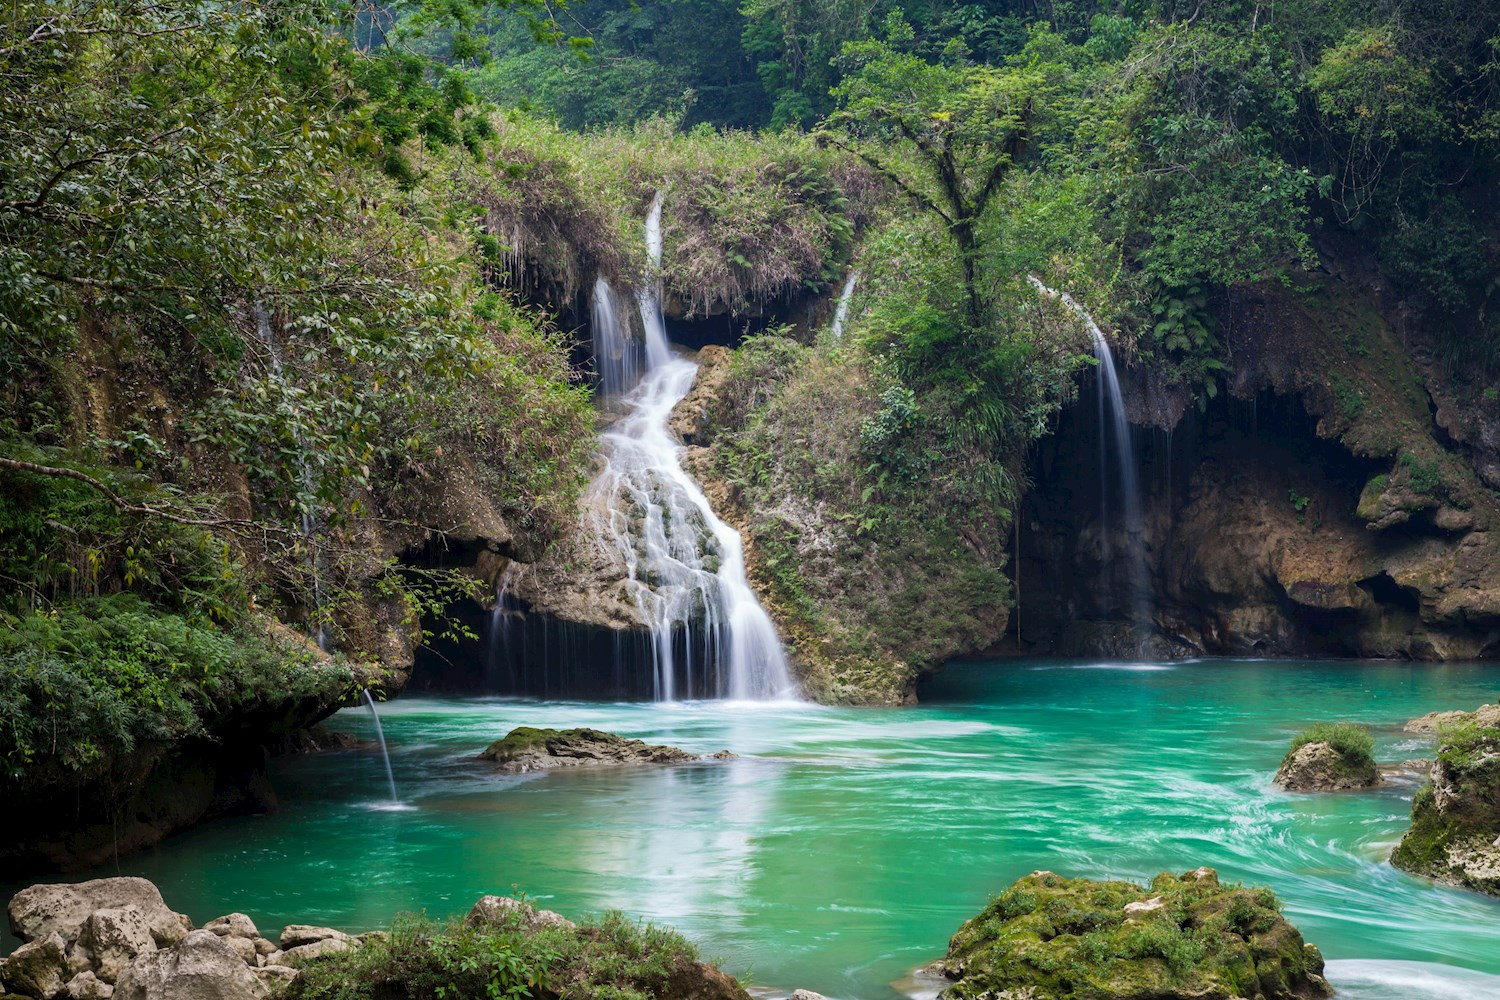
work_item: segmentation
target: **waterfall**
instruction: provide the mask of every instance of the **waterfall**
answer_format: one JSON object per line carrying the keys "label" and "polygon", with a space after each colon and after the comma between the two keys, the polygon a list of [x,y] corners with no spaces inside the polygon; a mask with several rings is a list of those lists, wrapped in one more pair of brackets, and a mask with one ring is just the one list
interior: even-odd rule
{"label": "waterfall", "polygon": [[362,690],[363,697],[368,707],[381,751],[389,787],[391,803],[399,803],[390,757],[374,699],[366,688]]}
{"label": "waterfall", "polygon": [[1129,608],[1133,620],[1139,624],[1149,620],[1149,583],[1144,552],[1143,521],[1138,471],[1133,442],[1117,371],[1108,340],[1090,314],[1070,294],[1052,289],[1033,274],[1027,280],[1042,293],[1059,301],[1082,320],[1091,337],[1097,365],[1100,442],[1101,531],[1108,522],[1109,499],[1108,492],[1110,458],[1118,474],[1121,515],[1127,538],[1127,570],[1130,589]]}
{"label": "waterfall", "polygon": [[831,326],[831,335],[835,341],[841,339],[843,329],[848,317],[852,295],[861,276],[861,272],[857,269],[852,269],[848,275],[838,298]]}
{"label": "waterfall", "polygon": [[618,296],[606,278],[601,275],[596,279],[591,296],[592,334],[601,395],[608,397],[620,396],[636,385],[640,378],[643,362],[641,341],[634,337],[627,322],[622,315]]}
{"label": "waterfall", "polygon": [[673,353],[667,339],[660,303],[662,195],[656,195],[646,222],[646,245],[654,273],[636,293],[644,332],[644,367],[641,382],[621,400],[623,414],[602,436],[603,469],[590,488],[589,505],[601,538],[614,547],[627,570],[629,585],[641,617],[650,626],[655,696],[661,700],[701,698],[766,699],[791,696],[794,689],[775,626],[754,595],[747,578],[743,542],[738,532],[716,516],[706,496],[680,463],[681,447],[668,426],[672,409],[691,390],[698,365]]}
{"label": "waterfall", "polygon": [[[300,516],[301,533],[309,545],[315,615],[321,611],[324,601],[322,578],[323,562],[320,550],[316,543],[317,517],[310,507],[303,507]],[[253,306],[256,336],[265,346],[268,352],[273,380],[279,385],[284,383],[282,356],[271,322],[269,313],[261,302],[256,301]],[[300,432],[294,426],[294,439],[298,448],[298,473],[305,493],[311,497],[315,492],[316,486],[312,469],[306,458],[306,448]],[[330,642],[326,624],[319,622],[315,638],[319,648],[327,652]]]}

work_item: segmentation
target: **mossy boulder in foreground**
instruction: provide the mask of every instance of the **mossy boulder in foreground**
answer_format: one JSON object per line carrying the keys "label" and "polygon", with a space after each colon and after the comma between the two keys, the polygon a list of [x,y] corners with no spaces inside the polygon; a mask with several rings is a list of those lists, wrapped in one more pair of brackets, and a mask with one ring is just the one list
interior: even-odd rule
{"label": "mossy boulder in foreground", "polygon": [[[645,742],[590,728],[561,730],[518,727],[480,753],[478,759],[499,764],[502,769],[519,773],[573,767],[660,763],[686,763],[705,759],[678,748],[664,745],[650,745]],[[721,759],[735,756],[727,751],[721,751],[712,758]]]}
{"label": "mossy boulder in foreground", "polygon": [[1456,719],[1458,724],[1441,727],[1431,781],[1419,790],[1413,801],[1411,827],[1392,855],[1394,866],[1450,884],[1500,896],[1500,727],[1482,725],[1487,719],[1476,713]]}
{"label": "mossy boulder in foreground", "polygon": [[1229,1000],[1236,998],[1307,1000],[1334,995],[1322,976],[1323,958],[1281,914],[1271,890],[1222,886],[1214,869],[1202,868],[1177,876],[1163,872],[1146,889],[1129,882],[1074,879],[1039,870],[1015,882],[953,936],[940,971],[955,983],[942,993],[946,1000]]}
{"label": "mossy boulder in foreground", "polygon": [[1373,755],[1373,738],[1366,728],[1347,723],[1325,724],[1315,726],[1294,739],[1274,779],[1275,783],[1291,791],[1331,791],[1374,787],[1381,783],[1381,777]]}

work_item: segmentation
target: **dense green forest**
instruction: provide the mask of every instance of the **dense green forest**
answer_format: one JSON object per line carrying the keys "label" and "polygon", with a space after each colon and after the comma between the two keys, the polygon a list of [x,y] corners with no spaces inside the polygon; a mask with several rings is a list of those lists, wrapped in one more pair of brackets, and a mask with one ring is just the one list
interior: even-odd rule
{"label": "dense green forest", "polygon": [[[993,639],[977,610],[1008,599],[1003,552],[1029,446],[1071,394],[1088,345],[1029,277],[1069,291],[1167,383],[1206,403],[1222,390],[1220,307],[1228,290],[1318,272],[1325,246],[1351,240],[1428,320],[1446,369],[1469,400],[1496,401],[1495,171],[1500,125],[1500,25],[1487,5],[1448,0],[903,3],[787,0],[533,3],[230,3],[17,0],[0,25],[0,570],[0,754],[10,777],[42,765],[86,772],[112,747],[199,732],[240,670],[303,670],[323,654],[267,623],[284,619],[354,662],[382,658],[370,621],[413,623],[472,584],[458,575],[398,566],[382,525],[440,523],[429,493],[455,474],[477,480],[524,550],[535,554],[568,532],[594,440],[589,367],[568,324],[572,300],[598,272],[628,283],[646,273],[635,230],[653,191],[668,183],[666,286],[689,314],[742,313],[800,295],[832,295],[851,266],[862,271],[860,320],[837,345],[787,327],[739,352],[719,422],[745,516],[788,491],[833,498],[836,534],[854,549],[879,541],[905,562],[947,552],[954,568],[917,595],[977,645]],[[783,522],[752,525],[790,629],[835,636],[862,662],[940,660],[949,643],[894,649],[912,593],[882,593],[841,623],[823,607],[848,565],[810,566]],[[1400,436],[1365,450],[1442,478],[1437,460]],[[845,401],[808,439],[797,422],[827,399]],[[1352,423],[1366,400],[1351,389],[1345,416]]]}

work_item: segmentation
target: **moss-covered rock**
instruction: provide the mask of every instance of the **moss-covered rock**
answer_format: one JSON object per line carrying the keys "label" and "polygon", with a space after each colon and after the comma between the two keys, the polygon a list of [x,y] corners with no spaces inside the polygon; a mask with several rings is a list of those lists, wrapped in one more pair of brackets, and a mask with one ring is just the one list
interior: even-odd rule
{"label": "moss-covered rock", "polygon": [[1412,805],[1412,826],[1393,853],[1392,862],[1398,868],[1454,885],[1500,896],[1500,728],[1481,725],[1471,719],[1440,729],[1438,752],[1432,768],[1432,780],[1418,791]]}
{"label": "moss-covered rock", "polygon": [[1256,997],[1278,1000],[1329,997],[1333,992],[1322,977],[1323,958],[1279,912],[1279,904],[1270,890],[1221,885],[1214,869],[1202,868],[1177,876],[1163,872],[1147,889],[1129,882],[1070,879],[1042,870],[1020,879],[956,932],[940,969],[954,983],[942,995],[949,1000],[1008,997],[1036,1000],[1163,1000]]}
{"label": "moss-covered rock", "polygon": [[1294,740],[1275,777],[1274,782],[1290,791],[1331,791],[1374,787],[1381,783],[1381,776],[1373,756],[1373,739],[1366,728],[1347,723],[1317,725]]}
{"label": "moss-covered rock", "polygon": [[[704,759],[673,746],[647,744],[643,741],[589,728],[563,730],[518,727],[477,755],[478,759],[499,764],[503,770],[519,773],[573,767],[660,763],[684,763]],[[721,751],[715,758],[731,757],[728,751]]]}

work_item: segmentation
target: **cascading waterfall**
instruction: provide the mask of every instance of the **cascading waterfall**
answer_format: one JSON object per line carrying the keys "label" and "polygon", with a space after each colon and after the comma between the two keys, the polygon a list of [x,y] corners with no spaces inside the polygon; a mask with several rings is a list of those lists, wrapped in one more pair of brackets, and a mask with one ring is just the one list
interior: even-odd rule
{"label": "cascading waterfall", "polygon": [[1127,538],[1127,567],[1130,590],[1129,609],[1134,621],[1141,623],[1149,620],[1149,583],[1144,552],[1143,521],[1138,472],[1131,433],[1117,371],[1108,340],[1090,314],[1069,294],[1048,287],[1034,274],[1027,280],[1042,293],[1059,301],[1082,320],[1092,339],[1098,377],[1100,437],[1101,526],[1108,523],[1108,491],[1110,458],[1118,474],[1121,515]]}
{"label": "cascading waterfall", "polygon": [[853,269],[848,275],[838,298],[830,330],[832,338],[837,341],[841,339],[843,330],[848,317],[852,297],[862,273],[857,269]]}
{"label": "cascading waterfall", "polygon": [[[599,535],[615,547],[627,570],[637,608],[651,629],[655,696],[661,700],[701,698],[766,699],[791,696],[794,690],[775,626],[754,595],[747,578],[743,542],[737,531],[715,515],[706,496],[680,464],[680,446],[667,425],[672,409],[692,388],[698,365],[671,351],[660,304],[661,229],[662,195],[656,195],[646,222],[647,247],[654,274],[636,293],[643,333],[641,382],[620,400],[624,413],[602,437],[604,469],[591,485],[588,507],[598,520]],[[611,302],[596,283],[595,304]],[[618,312],[612,310],[608,321],[618,323]],[[619,328],[602,336],[619,336]]]}

